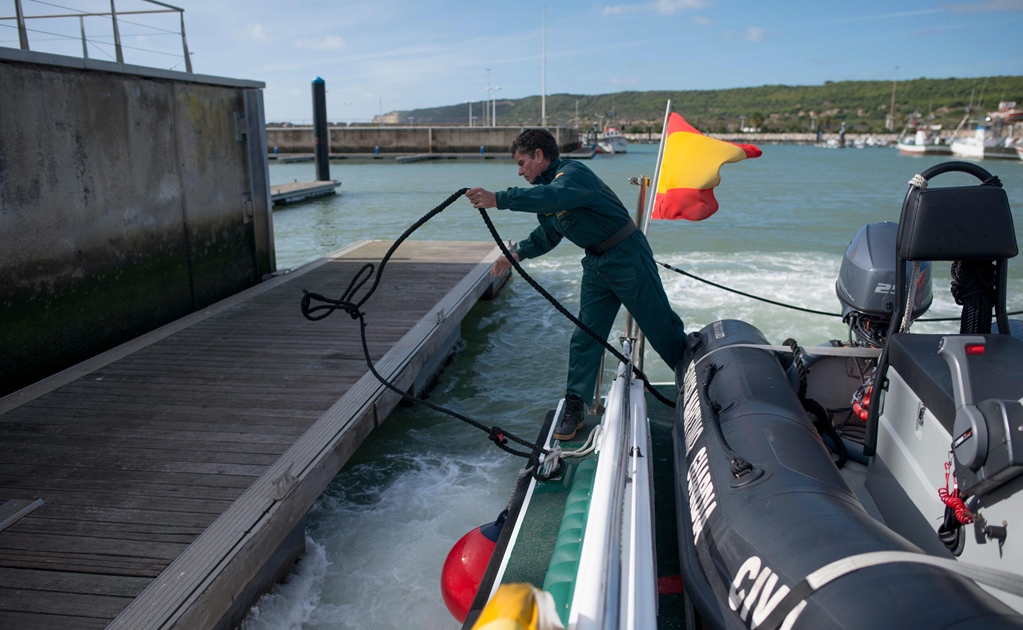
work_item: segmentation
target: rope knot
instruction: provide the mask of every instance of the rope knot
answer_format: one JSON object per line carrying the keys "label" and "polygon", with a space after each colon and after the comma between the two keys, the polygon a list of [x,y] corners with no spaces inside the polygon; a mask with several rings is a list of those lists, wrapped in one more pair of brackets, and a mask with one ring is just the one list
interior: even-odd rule
{"label": "rope knot", "polygon": [[928,181],[921,174],[915,174],[908,183],[909,185],[922,190],[926,189],[928,185]]}
{"label": "rope knot", "polygon": [[504,446],[507,442],[507,438],[505,437],[503,429],[495,425],[490,429],[489,434],[489,439],[499,446]]}

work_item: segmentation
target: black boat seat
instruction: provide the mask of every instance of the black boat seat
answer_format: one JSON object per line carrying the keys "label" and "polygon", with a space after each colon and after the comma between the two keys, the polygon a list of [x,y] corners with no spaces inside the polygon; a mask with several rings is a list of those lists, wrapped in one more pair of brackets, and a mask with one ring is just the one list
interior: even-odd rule
{"label": "black boat seat", "polygon": [[[948,431],[952,435],[955,412],[951,372],[944,358],[938,355],[938,346],[944,334],[895,334],[889,337],[889,367],[896,371]],[[969,356],[969,367],[975,403],[988,399],[1019,400],[1023,397],[1023,340],[1008,335],[982,334],[986,341],[984,354]]]}

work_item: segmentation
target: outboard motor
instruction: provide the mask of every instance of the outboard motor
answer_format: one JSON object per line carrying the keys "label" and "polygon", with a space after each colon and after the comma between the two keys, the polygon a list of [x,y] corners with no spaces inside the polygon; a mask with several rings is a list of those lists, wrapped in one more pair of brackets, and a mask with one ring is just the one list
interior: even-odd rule
{"label": "outboard motor", "polygon": [[[861,345],[883,347],[894,310],[896,275],[896,242],[899,223],[889,222],[867,224],[858,231],[845,252],[836,286],[836,292],[843,308],[843,321],[847,323]],[[932,301],[931,262],[921,262],[917,279],[915,298],[911,318],[915,319],[927,311]],[[911,276],[911,269],[907,269],[907,277]]]}

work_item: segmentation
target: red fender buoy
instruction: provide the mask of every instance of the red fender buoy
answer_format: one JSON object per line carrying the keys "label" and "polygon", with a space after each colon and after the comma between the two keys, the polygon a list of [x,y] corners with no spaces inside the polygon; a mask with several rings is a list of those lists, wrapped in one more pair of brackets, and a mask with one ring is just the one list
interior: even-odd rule
{"label": "red fender buoy", "polygon": [[441,574],[441,593],[445,604],[453,616],[461,623],[465,621],[495,548],[497,540],[508,512],[503,510],[495,522],[486,524],[471,530],[455,543],[444,562]]}

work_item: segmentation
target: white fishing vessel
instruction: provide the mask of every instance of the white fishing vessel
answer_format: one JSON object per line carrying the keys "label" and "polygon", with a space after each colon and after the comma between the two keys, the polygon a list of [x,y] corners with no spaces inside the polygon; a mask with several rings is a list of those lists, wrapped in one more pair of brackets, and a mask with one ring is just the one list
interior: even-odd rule
{"label": "white fishing vessel", "polygon": [[941,125],[917,125],[911,138],[908,134],[909,129],[900,137],[897,143],[897,147],[900,153],[918,155],[947,155],[951,153],[951,147],[943,142],[940,136]]}
{"label": "white fishing vessel", "polygon": [[627,153],[628,145],[627,140],[620,130],[619,126],[610,125],[605,127],[603,132],[599,135],[597,143],[598,151],[606,154]]}
{"label": "white fishing vessel", "polygon": [[[1016,148],[1018,141],[1014,128],[1023,118],[1023,109],[1017,108],[1015,102],[1001,102],[997,112],[991,112],[981,121],[977,121],[973,136],[957,137],[959,128],[951,143],[951,151],[953,155],[974,159],[1018,159]],[[960,129],[968,122],[969,113],[960,125]]]}

